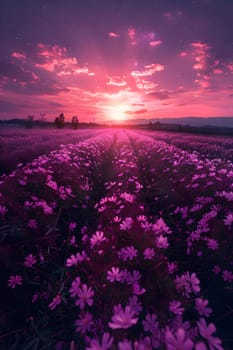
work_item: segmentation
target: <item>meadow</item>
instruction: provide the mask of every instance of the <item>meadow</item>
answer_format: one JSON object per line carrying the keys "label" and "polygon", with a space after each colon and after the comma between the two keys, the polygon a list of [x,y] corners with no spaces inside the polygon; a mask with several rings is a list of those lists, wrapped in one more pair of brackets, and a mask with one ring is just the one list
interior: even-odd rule
{"label": "meadow", "polygon": [[[68,350],[193,350],[233,350],[233,187],[232,138],[183,135],[168,133],[109,129],[105,130],[71,131],[71,135],[62,130],[58,140],[56,129],[52,135],[29,134],[32,141],[14,135],[5,142],[12,146],[12,158],[8,166],[8,173],[0,177],[0,291],[0,349],[39,350],[45,349]],[[18,159],[14,154],[16,142],[26,158],[23,164],[17,164]],[[33,143],[36,155],[27,148]],[[45,136],[44,148],[39,148]]]}

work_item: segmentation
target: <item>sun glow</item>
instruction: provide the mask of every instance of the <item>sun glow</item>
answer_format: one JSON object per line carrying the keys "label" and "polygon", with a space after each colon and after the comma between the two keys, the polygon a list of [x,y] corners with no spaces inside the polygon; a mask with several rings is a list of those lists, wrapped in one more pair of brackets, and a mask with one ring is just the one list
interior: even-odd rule
{"label": "sun glow", "polygon": [[112,119],[114,121],[122,121],[126,119],[126,113],[128,109],[129,111],[129,106],[125,105],[118,105],[116,106],[111,106],[108,111],[108,117],[109,115],[111,120]]}

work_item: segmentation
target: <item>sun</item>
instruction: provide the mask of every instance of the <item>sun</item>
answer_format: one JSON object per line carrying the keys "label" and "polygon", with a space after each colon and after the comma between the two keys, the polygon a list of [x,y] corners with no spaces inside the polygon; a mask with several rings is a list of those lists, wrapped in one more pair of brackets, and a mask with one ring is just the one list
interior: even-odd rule
{"label": "sun", "polygon": [[127,105],[119,104],[121,105],[111,106],[110,105],[108,112],[108,116],[109,116],[111,120],[116,121],[122,121],[126,120],[126,113],[129,108]]}

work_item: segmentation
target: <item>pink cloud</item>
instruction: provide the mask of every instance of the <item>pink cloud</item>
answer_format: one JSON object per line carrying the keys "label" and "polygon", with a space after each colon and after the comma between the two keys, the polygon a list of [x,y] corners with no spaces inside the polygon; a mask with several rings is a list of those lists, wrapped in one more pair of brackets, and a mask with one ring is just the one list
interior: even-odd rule
{"label": "pink cloud", "polygon": [[126,77],[122,78],[118,76],[113,76],[115,77],[109,77],[109,82],[108,80],[107,85],[118,86],[118,87],[122,87],[127,85],[127,82],[123,79]]}
{"label": "pink cloud", "polygon": [[136,78],[139,77],[152,76],[154,73],[163,71],[165,69],[164,65],[160,64],[152,64],[144,66],[145,70],[141,71],[136,70],[131,72],[131,76],[136,77]]}
{"label": "pink cloud", "polygon": [[197,72],[197,78],[193,81],[197,84],[203,89],[209,88],[210,87],[210,83],[209,81],[210,77],[210,73],[212,70],[212,68],[210,64],[210,51],[211,47],[207,44],[202,42],[193,42],[190,44],[191,48],[191,55],[193,59],[195,62],[193,65],[193,70]]}
{"label": "pink cloud", "polygon": [[233,62],[232,62],[228,64],[227,63],[227,67],[232,74],[233,74]]}
{"label": "pink cloud", "polygon": [[19,60],[23,60],[26,59],[26,55],[24,53],[14,52],[11,54],[11,57],[15,58]]}
{"label": "pink cloud", "polygon": [[160,72],[164,70],[165,69],[164,65],[160,64],[149,64],[151,65],[146,65],[145,68],[150,72],[152,73],[148,75],[150,75],[154,74],[156,72]]}
{"label": "pink cloud", "polygon": [[181,57],[185,57],[189,54],[185,51],[183,51],[179,53],[179,56]]}
{"label": "pink cloud", "polygon": [[155,47],[161,44],[163,42],[160,40],[156,40],[149,42],[149,44],[151,47]]}
{"label": "pink cloud", "polygon": [[128,33],[127,31],[128,36],[130,39],[131,45],[135,45],[137,44],[136,37],[136,29],[131,27],[132,28],[128,28]]}
{"label": "pink cloud", "polygon": [[147,113],[149,111],[146,109],[141,109],[132,111],[130,110],[125,112],[125,114],[132,115],[139,115]]}
{"label": "pink cloud", "polygon": [[137,78],[136,81],[136,86],[139,90],[143,90],[147,92],[152,90],[154,89],[159,85],[157,84],[144,79]]}
{"label": "pink cloud", "polygon": [[118,38],[121,36],[117,33],[113,32],[109,32],[108,35],[110,38]]}
{"label": "pink cloud", "polygon": [[217,75],[220,75],[224,73],[225,72],[221,69],[217,68],[213,70],[213,73]]}
{"label": "pink cloud", "polygon": [[69,56],[65,47],[60,47],[57,45],[51,46],[53,45],[46,45],[41,43],[37,45],[37,60],[35,63],[35,67],[51,72],[55,72],[57,76],[64,77],[83,74],[90,75],[90,76],[95,74],[89,71],[87,67],[79,65],[77,61],[76,57],[71,57]]}

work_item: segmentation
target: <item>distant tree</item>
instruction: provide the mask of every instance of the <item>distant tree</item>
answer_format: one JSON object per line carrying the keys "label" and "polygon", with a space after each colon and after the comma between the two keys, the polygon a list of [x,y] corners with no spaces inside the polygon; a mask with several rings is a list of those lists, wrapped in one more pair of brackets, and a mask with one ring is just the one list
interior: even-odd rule
{"label": "distant tree", "polygon": [[79,121],[77,116],[73,116],[71,122],[71,124],[73,129],[77,129],[78,127]]}
{"label": "distant tree", "polygon": [[65,118],[64,113],[62,113],[57,117],[55,119],[55,124],[57,128],[64,128],[65,124]]}
{"label": "distant tree", "polygon": [[26,122],[26,128],[29,129],[33,128],[34,120],[34,116],[32,115],[28,115]]}
{"label": "distant tree", "polygon": [[150,121],[148,125],[149,129],[151,130],[153,127],[153,125],[151,121]]}

